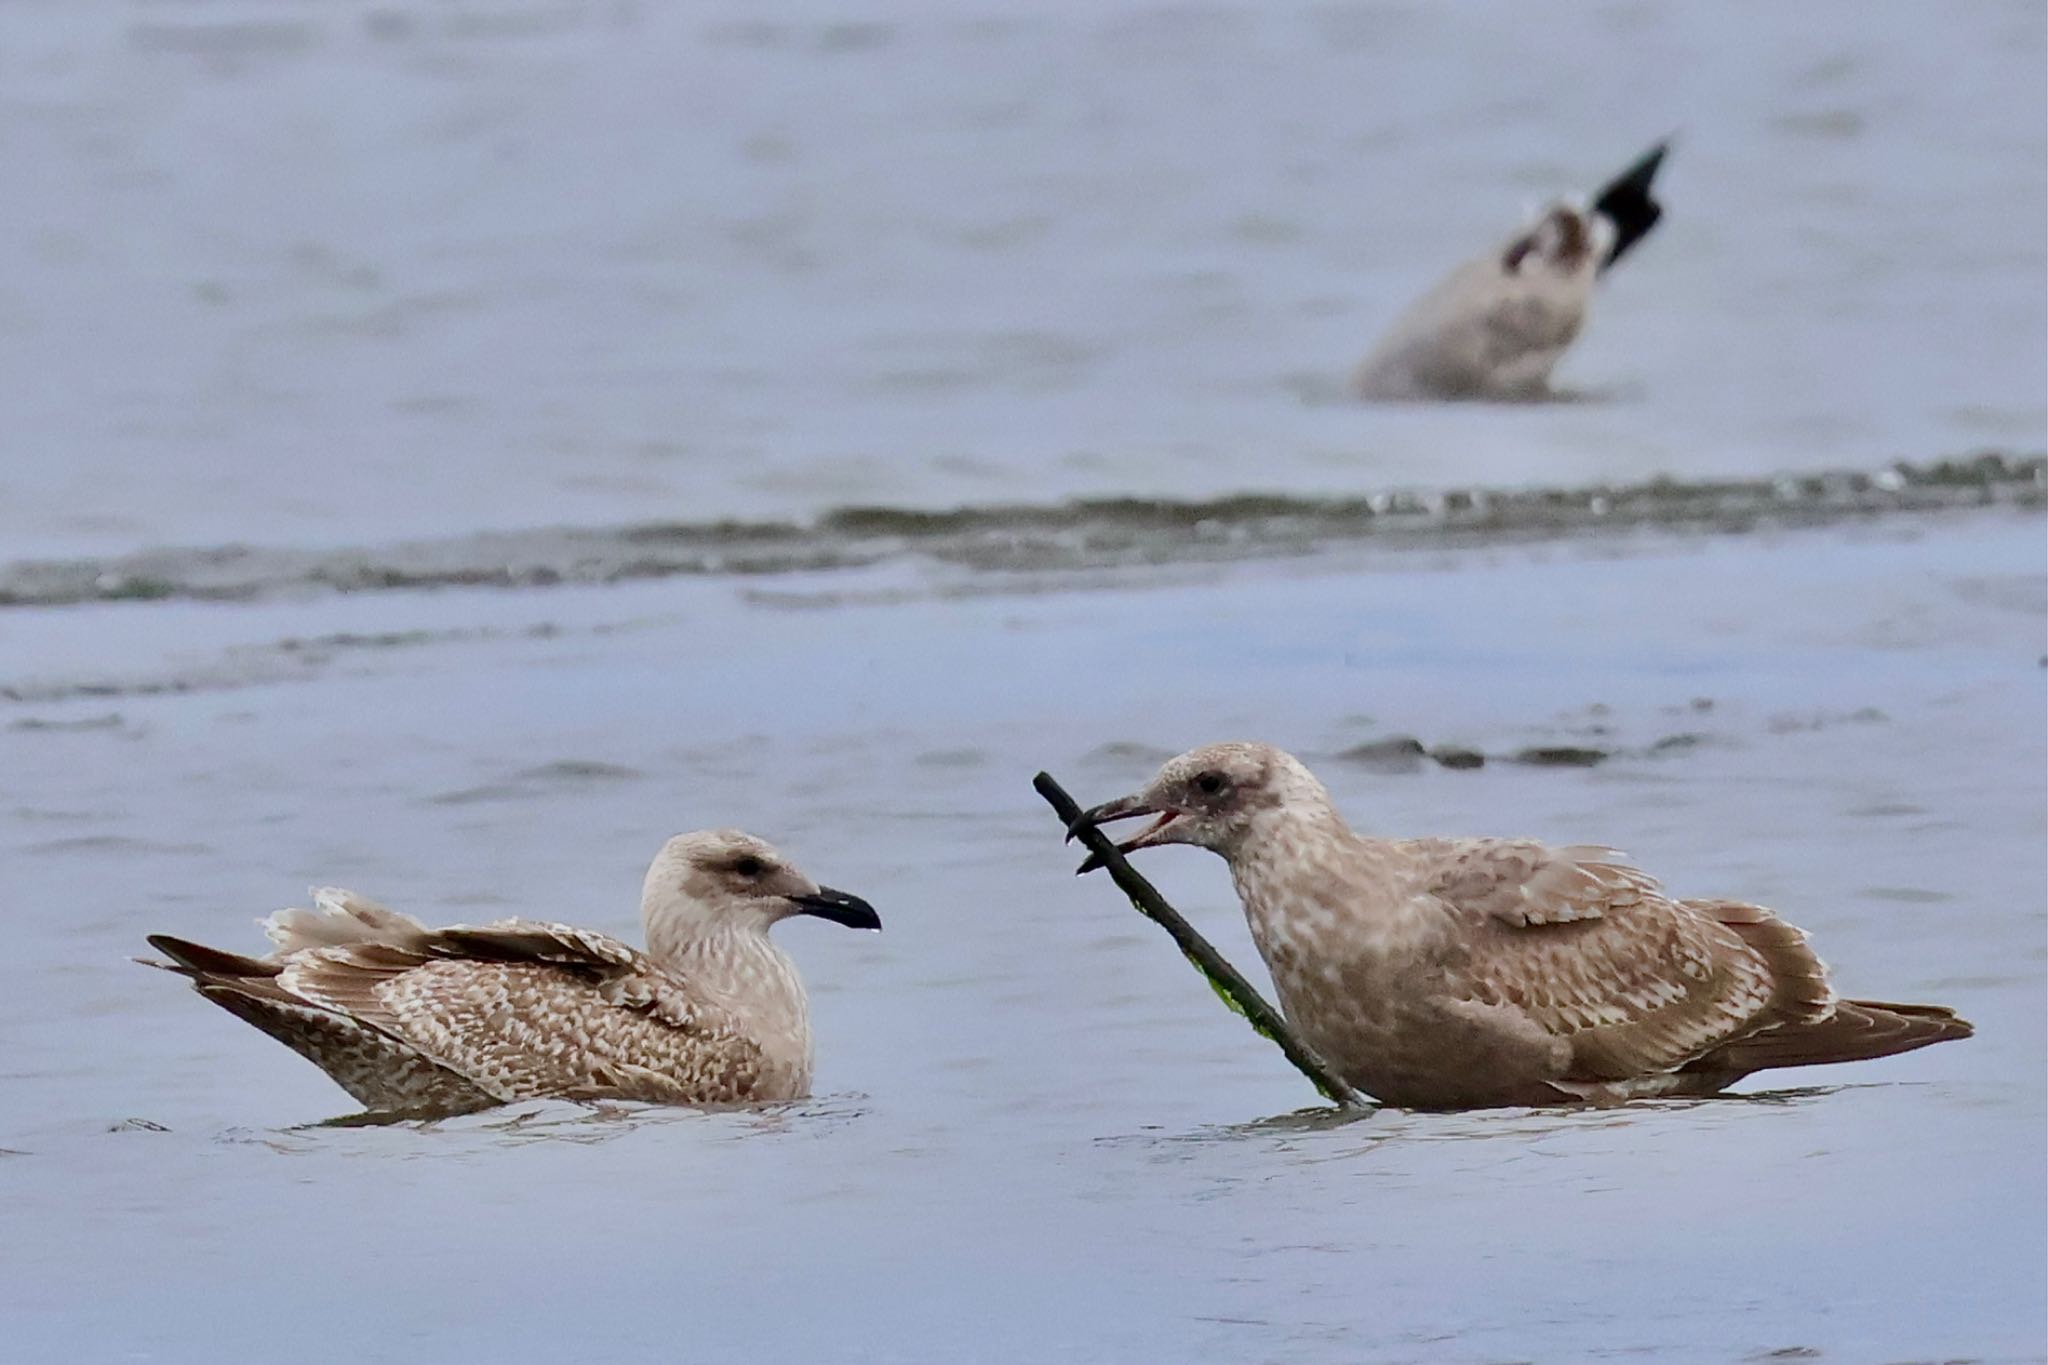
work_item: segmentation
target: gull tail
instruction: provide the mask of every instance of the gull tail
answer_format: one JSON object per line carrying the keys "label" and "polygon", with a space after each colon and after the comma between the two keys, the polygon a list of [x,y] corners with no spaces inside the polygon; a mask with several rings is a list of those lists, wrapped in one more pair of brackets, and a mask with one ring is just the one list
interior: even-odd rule
{"label": "gull tail", "polygon": [[154,934],[147,937],[147,943],[170,961],[137,958],[137,962],[184,976],[201,985],[223,981],[260,981],[278,976],[282,965],[275,961],[251,957],[213,948],[166,934]]}
{"label": "gull tail", "polygon": [[1687,1066],[1684,1071],[1729,1071],[1744,1074],[1757,1070],[1866,1060],[1898,1054],[1936,1043],[1972,1037],[1974,1026],[1944,1006],[1852,1000],[1843,1000],[1826,1018],[1816,1022],[1788,1024],[1762,1031],[1711,1052]]}
{"label": "gull tail", "polygon": [[280,959],[251,957],[156,933],[146,941],[169,961],[138,958],[137,962],[188,978],[198,994],[311,1061],[367,1109],[382,1113],[463,1113],[501,1102],[501,1098],[421,1052],[416,1046],[348,1013],[294,995],[281,978],[288,965]]}
{"label": "gull tail", "polygon": [[1626,170],[1602,187],[1593,203],[1593,210],[1608,219],[1614,225],[1615,237],[1601,266],[1603,272],[1611,267],[1653,228],[1662,216],[1662,207],[1651,195],[1652,182],[1671,145],[1668,137],[1654,146]]}

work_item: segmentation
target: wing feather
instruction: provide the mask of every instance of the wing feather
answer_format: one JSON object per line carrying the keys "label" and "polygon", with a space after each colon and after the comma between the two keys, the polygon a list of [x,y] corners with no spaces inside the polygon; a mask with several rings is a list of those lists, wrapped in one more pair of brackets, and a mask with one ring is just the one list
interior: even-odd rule
{"label": "wing feather", "polygon": [[1663,895],[1657,881],[1628,863],[1619,851],[1591,844],[1552,848],[1534,840],[1472,840],[1427,841],[1434,855],[1426,888],[1430,893],[1465,910],[1479,912],[1515,927],[1558,924],[1599,917]]}
{"label": "wing feather", "polygon": [[1782,992],[1769,955],[1751,944],[1744,928],[1786,956],[1793,952],[1789,928],[1758,907],[1740,907],[1733,927],[1695,904],[1672,901],[1652,877],[1625,862],[1617,851],[1594,846],[1550,847],[1528,840],[1435,841],[1426,881],[1430,892],[1475,928],[1466,957],[1453,974],[1454,988],[1481,1002],[1516,1008],[1546,1032],[1571,1044],[1570,1080],[1617,1080],[1675,1069],[1713,1049],[1811,1009],[1812,980],[1806,976]]}
{"label": "wing feather", "polygon": [[294,954],[283,970],[283,984],[294,994],[401,1037],[427,1055],[506,1099],[568,1094],[706,1102],[746,1099],[762,1077],[762,1051],[726,1009],[706,999],[679,975],[617,939],[562,924],[510,921],[488,926],[458,926],[426,932],[414,946],[352,944]]}
{"label": "wing feather", "polygon": [[313,909],[289,908],[276,912],[260,921],[278,956],[309,948],[364,942],[411,943],[427,931],[420,921],[343,888],[325,887],[312,889]]}

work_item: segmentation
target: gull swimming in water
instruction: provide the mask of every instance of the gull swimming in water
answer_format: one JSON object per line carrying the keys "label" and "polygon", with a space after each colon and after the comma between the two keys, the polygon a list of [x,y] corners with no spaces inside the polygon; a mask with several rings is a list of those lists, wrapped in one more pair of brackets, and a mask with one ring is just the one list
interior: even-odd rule
{"label": "gull swimming in water", "polygon": [[282,910],[262,922],[276,950],[265,958],[246,957],[160,934],[147,940],[170,961],[141,960],[189,978],[197,992],[310,1059],[371,1112],[450,1115],[540,1096],[685,1104],[786,1100],[807,1095],[813,1069],[807,995],[794,964],[768,936],[773,924],[796,915],[817,916],[849,927],[878,929],[881,921],[867,901],[814,883],[763,840],[732,829],[679,835],[667,841],[647,871],[641,901],[647,950],[567,924],[520,920],[436,929],[339,889],[317,890],[314,909]]}
{"label": "gull swimming in water", "polygon": [[1526,400],[1546,396],[1551,371],[1581,330],[1596,281],[1653,228],[1662,214],[1650,185],[1669,145],[1661,142],[1599,191],[1589,206],[1577,200],[1558,200],[1502,246],[1461,266],[1402,314],[1352,377],[1356,395],[1375,400],[1454,399]]}
{"label": "gull swimming in water", "polygon": [[1763,907],[1725,900],[1676,900],[1612,848],[1552,847],[1527,839],[1378,839],[1353,833],[1318,780],[1296,758],[1262,743],[1225,743],[1197,749],[1169,761],[1141,792],[1094,807],[1078,819],[1093,825],[1149,814],[1158,818],[1121,851],[1185,842],[1223,856],[1288,1021],[1351,1084],[1387,1104],[1412,1108],[1463,1108],[1710,1095],[1759,1069],[1866,1060],[1970,1035],[1973,1027],[1945,1007],[1838,999],[1805,934]]}

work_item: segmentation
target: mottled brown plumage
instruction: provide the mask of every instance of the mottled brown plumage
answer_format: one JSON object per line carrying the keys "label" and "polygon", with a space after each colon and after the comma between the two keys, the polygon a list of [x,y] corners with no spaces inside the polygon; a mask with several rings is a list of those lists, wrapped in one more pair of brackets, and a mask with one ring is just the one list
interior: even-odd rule
{"label": "mottled brown plumage", "polygon": [[1390,1104],[1434,1108],[1710,1094],[1759,1069],[1867,1059],[1971,1034],[1970,1025],[1942,1007],[1837,1000],[1805,934],[1763,907],[1722,900],[1676,900],[1613,849],[1502,839],[1373,839],[1351,832],[1320,783],[1295,758],[1267,745],[1213,745],[1173,759],[1143,791],[1087,813],[1095,823],[1149,813],[1159,819],[1124,848],[1188,842],[1223,855],[1290,1023],[1356,1087]]}
{"label": "mottled brown plumage", "polygon": [[564,924],[514,920],[436,929],[340,890],[316,891],[314,910],[286,910],[264,922],[277,951],[267,958],[243,957],[161,934],[148,941],[170,961],[149,963],[187,976],[201,994],[311,1059],[370,1111],[452,1114],[542,1096],[696,1103],[786,1099],[807,1093],[812,1074],[807,998],[794,966],[767,936],[772,923],[802,912],[861,927],[879,927],[867,903],[813,883],[762,841],[733,830],[672,838],[649,869],[641,898],[649,950]]}

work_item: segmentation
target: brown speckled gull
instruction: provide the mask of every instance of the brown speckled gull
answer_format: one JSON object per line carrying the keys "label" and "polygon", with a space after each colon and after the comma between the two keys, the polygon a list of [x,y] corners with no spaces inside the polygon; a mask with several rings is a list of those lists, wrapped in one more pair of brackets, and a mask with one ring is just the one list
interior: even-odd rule
{"label": "brown speckled gull", "polygon": [[1971,1026],[1945,1007],[1839,1000],[1805,934],[1763,907],[1722,900],[1676,900],[1613,849],[1510,839],[1378,839],[1348,828],[1322,785],[1296,758],[1264,744],[1228,743],[1197,749],[1170,761],[1144,790],[1085,813],[1092,824],[1150,814],[1158,819],[1122,849],[1187,842],[1224,857],[1287,1020],[1354,1085],[1388,1105],[1454,1108],[1712,1094],[1758,1069],[1872,1059],[1971,1034]]}
{"label": "brown speckled gull", "polygon": [[197,992],[312,1060],[369,1110],[393,1113],[456,1113],[546,1096],[694,1103],[782,1100],[807,1095],[813,1066],[806,992],[794,965],[768,936],[771,925],[795,914],[815,915],[852,927],[879,928],[879,919],[865,900],[815,884],[758,837],[724,829],[669,839],[648,870],[641,898],[647,950],[565,924],[517,920],[437,929],[338,889],[316,891],[314,909],[283,910],[263,922],[276,951],[264,959],[241,956],[164,935],[148,939],[170,962],[147,962],[190,978]]}

